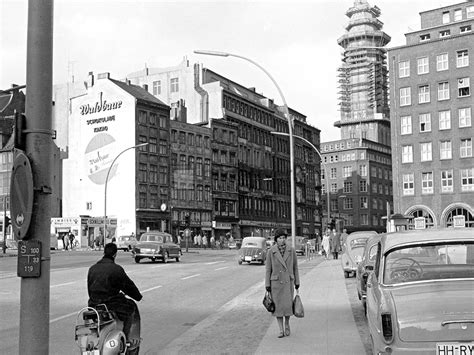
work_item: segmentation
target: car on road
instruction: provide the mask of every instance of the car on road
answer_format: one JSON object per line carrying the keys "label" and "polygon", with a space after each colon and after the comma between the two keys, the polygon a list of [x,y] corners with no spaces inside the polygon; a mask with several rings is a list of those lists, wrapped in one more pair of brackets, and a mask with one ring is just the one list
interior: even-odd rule
{"label": "car on road", "polygon": [[125,251],[130,251],[134,248],[133,247],[137,242],[137,238],[133,235],[123,235],[125,236],[120,236],[116,238],[115,242],[117,246],[117,248],[122,250]]}
{"label": "car on road", "polygon": [[344,251],[341,257],[341,262],[345,278],[352,276],[350,275],[355,276],[357,268],[358,263],[361,261],[363,252],[368,239],[368,238],[378,233],[374,231],[359,231],[351,233],[347,236],[344,248],[343,249]]}
{"label": "car on road", "polygon": [[474,347],[474,228],[431,229],[403,231],[383,235],[378,243],[375,267],[367,282],[367,321],[374,354],[472,354]]}
{"label": "car on road", "polygon": [[267,251],[266,238],[260,237],[245,237],[242,241],[242,245],[239,250],[238,259],[238,263],[239,265],[245,262],[249,263],[254,262],[258,262],[263,265],[265,264]]}
{"label": "car on road", "polygon": [[132,256],[137,264],[142,259],[148,258],[153,261],[160,260],[165,263],[173,257],[178,263],[182,254],[181,247],[173,242],[171,234],[159,231],[149,231],[151,232],[146,232],[141,235],[139,241],[132,247]]}
{"label": "car on road", "polygon": [[356,284],[358,297],[364,307],[364,312],[366,309],[366,300],[367,280],[370,273],[374,269],[377,252],[377,247],[380,240],[383,234],[375,234],[368,239],[363,252],[361,260],[357,267],[356,274]]}
{"label": "car on road", "polygon": [[228,241],[227,245],[228,247],[228,249],[238,249],[240,248],[242,243],[242,239],[238,238],[234,239],[232,240],[234,241]]}
{"label": "car on road", "polygon": [[[306,251],[306,246],[309,238],[300,236],[295,236],[295,250],[297,255],[305,255]],[[292,236],[288,237],[288,241],[292,241]]]}

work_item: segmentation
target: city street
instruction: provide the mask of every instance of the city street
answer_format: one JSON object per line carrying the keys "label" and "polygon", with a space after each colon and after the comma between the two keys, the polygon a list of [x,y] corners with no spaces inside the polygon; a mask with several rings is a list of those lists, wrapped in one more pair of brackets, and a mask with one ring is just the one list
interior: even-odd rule
{"label": "city street", "polygon": [[[139,264],[135,263],[128,252],[120,252],[116,262],[122,265],[140,289],[144,297],[139,304],[142,318],[142,344],[140,354],[177,353],[176,349],[189,353],[204,352],[219,353],[255,353],[268,329],[274,322],[260,303],[263,293],[264,266],[251,264],[237,265],[236,251],[222,250],[192,251],[183,255],[180,262],[171,261],[166,264],[143,261]],[[78,351],[74,341],[75,313],[87,303],[86,275],[88,267],[101,257],[101,252],[87,251],[69,252],[53,250],[51,271],[50,354],[71,354]],[[0,346],[0,353],[18,353],[18,337],[20,280],[16,275],[16,257],[0,258],[0,268],[2,323],[0,327],[4,340]],[[354,278],[345,280],[353,310],[360,313],[361,308],[354,290]],[[322,262],[323,258],[319,257],[308,262],[300,256],[300,274],[304,275]],[[365,321],[362,316],[356,323],[362,340],[368,352]]]}

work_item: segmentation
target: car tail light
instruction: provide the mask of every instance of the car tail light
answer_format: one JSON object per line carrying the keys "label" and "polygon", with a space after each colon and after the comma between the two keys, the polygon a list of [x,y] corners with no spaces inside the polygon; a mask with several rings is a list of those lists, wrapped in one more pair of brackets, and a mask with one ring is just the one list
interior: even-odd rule
{"label": "car tail light", "polygon": [[393,330],[391,314],[390,313],[386,313],[381,315],[382,325],[382,333],[384,338],[386,342],[390,342],[393,341]]}

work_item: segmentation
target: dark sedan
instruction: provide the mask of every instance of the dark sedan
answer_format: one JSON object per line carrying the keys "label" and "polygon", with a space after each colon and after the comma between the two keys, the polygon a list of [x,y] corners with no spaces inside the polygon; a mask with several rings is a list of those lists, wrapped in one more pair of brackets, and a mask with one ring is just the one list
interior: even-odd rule
{"label": "dark sedan", "polygon": [[174,258],[178,263],[182,254],[180,246],[174,243],[170,234],[158,231],[150,231],[142,234],[139,241],[135,245],[132,250],[132,255],[136,263],[139,263],[141,259],[147,258],[153,261],[160,260],[166,263],[170,258]]}

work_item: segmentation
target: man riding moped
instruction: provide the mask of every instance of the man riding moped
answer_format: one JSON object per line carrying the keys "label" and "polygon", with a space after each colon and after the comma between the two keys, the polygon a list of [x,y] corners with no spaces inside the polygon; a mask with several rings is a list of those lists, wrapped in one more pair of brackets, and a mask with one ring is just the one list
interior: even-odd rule
{"label": "man riding moped", "polygon": [[88,306],[94,308],[101,304],[105,304],[108,310],[113,312],[119,320],[123,321],[123,332],[131,348],[135,348],[139,346],[140,338],[140,317],[137,305],[133,300],[138,301],[142,300],[142,295],[134,283],[127,275],[122,267],[115,263],[115,259],[117,254],[117,245],[114,243],[109,243],[105,245],[103,258],[91,267],[88,272],[87,283],[89,299]]}

